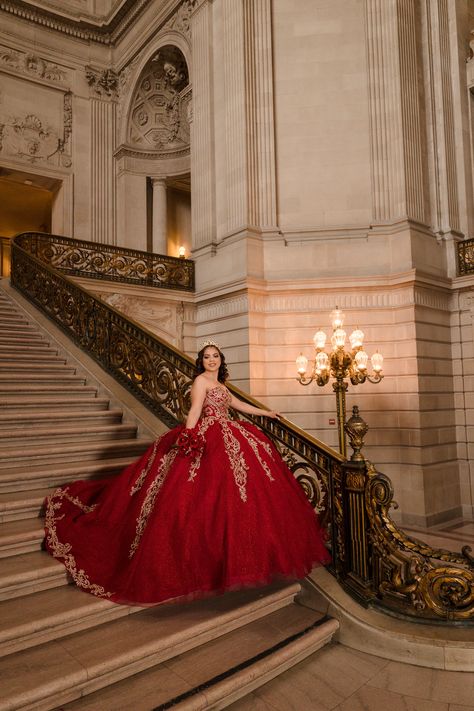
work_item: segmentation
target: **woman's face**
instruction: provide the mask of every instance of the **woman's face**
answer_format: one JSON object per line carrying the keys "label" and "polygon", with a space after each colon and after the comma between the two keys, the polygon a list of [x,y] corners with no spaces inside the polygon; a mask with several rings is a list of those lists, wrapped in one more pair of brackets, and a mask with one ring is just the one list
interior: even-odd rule
{"label": "woman's face", "polygon": [[213,373],[218,371],[221,364],[221,357],[218,349],[214,347],[208,347],[204,350],[203,357],[203,366],[205,371]]}

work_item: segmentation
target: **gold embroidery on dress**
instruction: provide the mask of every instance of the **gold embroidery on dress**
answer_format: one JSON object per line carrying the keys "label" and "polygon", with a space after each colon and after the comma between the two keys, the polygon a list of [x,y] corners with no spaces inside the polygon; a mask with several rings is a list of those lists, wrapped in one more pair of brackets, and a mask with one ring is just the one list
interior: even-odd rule
{"label": "gold embroidery on dress", "polygon": [[[199,424],[198,433],[199,436],[203,437],[209,427],[216,422],[217,418],[211,415],[203,418]],[[188,481],[193,481],[197,474],[201,461],[203,450],[200,450],[194,460],[190,467],[189,472]]]}
{"label": "gold embroidery on dress", "polygon": [[227,422],[223,421],[221,423],[225,447],[234,476],[234,479],[239,491],[242,501],[247,502],[246,486],[248,467],[246,463],[238,441],[233,435]]}
{"label": "gold embroidery on dress", "polygon": [[83,512],[88,513],[92,511],[96,508],[97,504],[87,505],[80,501],[80,499],[67,493],[68,489],[66,488],[62,491],[64,491],[64,497],[81,509]]}
{"label": "gold embroidery on dress", "polygon": [[148,522],[149,517],[153,508],[156,497],[177,455],[178,450],[173,448],[166,454],[162,458],[155,478],[149,487],[145,498],[143,502],[139,516],[137,520],[136,532],[135,537],[131,545],[128,558],[132,558],[137,549],[144,531]]}
{"label": "gold embroidery on dress", "polygon": [[[64,565],[76,584],[80,587],[89,591],[93,594],[99,597],[111,597],[113,593],[105,591],[104,587],[90,582],[88,577],[83,569],[77,570],[77,566],[75,558],[71,552],[72,546],[68,543],[61,543],[58,539],[56,527],[56,521],[64,517],[54,515],[60,510],[62,505],[62,499],[67,497],[70,501],[74,498],[67,494],[67,489],[58,488],[52,495],[47,498],[47,502],[45,524],[47,531],[47,541],[49,549],[54,557],[63,559]],[[54,500],[59,498],[59,502]]]}
{"label": "gold embroidery on dress", "polygon": [[130,496],[134,495],[134,494],[140,490],[143,484],[145,479],[149,472],[156,456],[157,449],[163,435],[157,439],[153,445],[153,449],[149,457],[145,466],[142,470],[139,476],[130,491]]}
{"label": "gold embroidery on dress", "polygon": [[255,455],[270,481],[275,481],[268,465],[261,457],[258,448],[257,443],[261,445],[273,460],[273,454],[270,445],[266,442],[260,439],[250,432],[238,422],[233,422],[233,427],[237,428],[245,438],[252,449]]}

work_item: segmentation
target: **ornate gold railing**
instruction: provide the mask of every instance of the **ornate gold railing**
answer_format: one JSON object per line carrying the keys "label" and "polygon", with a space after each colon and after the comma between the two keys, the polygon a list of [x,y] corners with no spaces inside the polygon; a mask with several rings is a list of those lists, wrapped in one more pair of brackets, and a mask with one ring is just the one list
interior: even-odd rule
{"label": "ornate gold railing", "polygon": [[474,239],[467,239],[457,243],[457,271],[459,276],[462,276],[474,273]]}
{"label": "ornate gold railing", "polygon": [[[327,531],[333,560],[329,568],[346,590],[363,604],[419,619],[457,623],[474,621],[474,562],[467,547],[458,553],[435,549],[406,535],[391,519],[389,510],[394,501],[391,481],[366,461],[346,461],[337,452],[285,420],[270,420],[250,417],[272,438],[318,512]],[[19,235],[13,241],[11,281],[28,299],[45,313],[88,353],[170,427],[182,421],[189,406],[189,390],[195,367],[191,359],[99,299],[90,294],[38,256],[31,247],[33,243],[28,235]],[[232,386],[231,391],[246,402],[260,404]],[[354,445],[358,447],[354,426],[349,432]],[[55,238],[50,236],[52,254]]]}
{"label": "ornate gold railing", "polygon": [[18,234],[17,243],[40,260],[65,274],[95,279],[128,283],[144,286],[190,291],[194,290],[194,261],[162,255],[110,245],[91,242],[35,232]]}

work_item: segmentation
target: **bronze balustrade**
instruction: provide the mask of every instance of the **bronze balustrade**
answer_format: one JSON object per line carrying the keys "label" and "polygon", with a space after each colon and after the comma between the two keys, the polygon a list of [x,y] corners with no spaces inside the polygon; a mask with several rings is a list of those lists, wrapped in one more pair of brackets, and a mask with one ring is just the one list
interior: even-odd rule
{"label": "bronze balustrade", "polygon": [[36,232],[28,232],[17,236],[17,243],[46,264],[66,274],[95,279],[128,283],[144,286],[190,291],[194,291],[194,262],[191,260],[162,255],[110,245],[79,240]]}
{"label": "bronze balustrade", "polygon": [[464,276],[474,273],[474,239],[467,239],[457,243],[457,270],[458,276]]}
{"label": "bronze balustrade", "polygon": [[[347,429],[355,454],[354,461],[347,461],[340,454],[287,421],[247,416],[260,426],[273,440],[317,511],[327,532],[332,559],[329,569],[348,593],[364,605],[407,617],[446,624],[474,623],[474,560],[467,547],[458,553],[435,549],[406,535],[391,519],[389,511],[394,502],[391,481],[360,456],[361,442],[365,429],[356,412],[352,423]],[[35,240],[26,235],[14,237],[12,248],[12,284],[49,317],[71,338],[170,427],[183,421],[189,405],[189,394],[195,364],[190,358],[82,288],[37,253],[56,255],[54,238]],[[230,385],[230,391],[247,403],[261,405],[252,398]],[[78,266],[74,273],[83,277]]]}

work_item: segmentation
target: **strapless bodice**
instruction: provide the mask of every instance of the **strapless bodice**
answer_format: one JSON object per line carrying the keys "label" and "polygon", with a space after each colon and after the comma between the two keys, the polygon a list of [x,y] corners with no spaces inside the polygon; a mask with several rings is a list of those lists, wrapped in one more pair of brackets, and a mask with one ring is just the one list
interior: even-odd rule
{"label": "strapless bodice", "polygon": [[227,388],[223,386],[216,386],[207,391],[203,404],[202,413],[202,417],[215,417],[219,419],[229,419],[229,414],[228,413],[231,401],[231,396]]}

